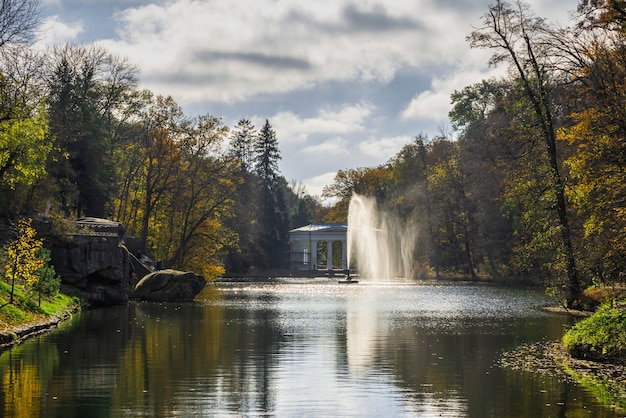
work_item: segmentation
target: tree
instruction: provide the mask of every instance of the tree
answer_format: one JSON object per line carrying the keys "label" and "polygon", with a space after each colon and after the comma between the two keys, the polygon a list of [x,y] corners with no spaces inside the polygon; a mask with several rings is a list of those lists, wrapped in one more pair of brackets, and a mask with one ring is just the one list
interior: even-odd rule
{"label": "tree", "polygon": [[229,229],[235,232],[237,238],[227,250],[226,261],[226,270],[230,273],[247,273],[254,263],[255,255],[259,252],[256,238],[259,234],[257,215],[259,211],[260,196],[257,178],[254,171],[255,157],[254,148],[258,139],[258,132],[249,120],[241,118],[231,132],[227,156],[232,160],[231,164],[238,169],[232,180],[235,188],[235,195],[234,216],[225,220]]}
{"label": "tree", "polygon": [[554,111],[556,104],[551,94],[556,82],[554,69],[551,64],[549,46],[553,44],[545,37],[551,33],[547,29],[544,21],[531,15],[526,4],[518,0],[513,6],[505,2],[498,0],[489,9],[483,20],[484,26],[473,31],[468,37],[471,46],[477,48],[486,48],[495,50],[489,62],[493,65],[504,62],[508,63],[517,76],[516,81],[525,95],[537,134],[545,147],[547,162],[550,171],[549,188],[555,197],[555,211],[558,218],[565,260],[567,281],[566,288],[565,303],[570,306],[576,304],[581,291],[581,287],[577,269],[565,196],[565,186],[561,172],[556,142],[556,129],[554,119]]}
{"label": "tree", "polygon": [[431,201],[430,221],[432,225],[431,237],[433,245],[437,252],[435,270],[439,271],[444,268],[456,271],[462,270],[474,280],[476,277],[476,265],[479,258],[476,252],[475,242],[478,238],[478,228],[475,221],[476,207],[468,192],[468,183],[467,176],[464,170],[464,162],[465,156],[462,152],[461,144],[439,137],[433,144],[430,163],[425,169],[427,186]]}
{"label": "tree", "polygon": [[388,205],[408,227],[417,229],[415,252],[416,260],[424,267],[433,266],[437,276],[440,268],[439,253],[434,251],[435,233],[433,206],[433,194],[429,192],[427,175],[430,164],[430,152],[432,148],[432,141],[423,135],[418,135],[412,142],[404,146],[391,160],[391,182]]}
{"label": "tree", "polygon": [[300,182],[292,181],[287,188],[286,198],[290,221],[290,225],[294,227],[300,227],[308,224],[314,221],[314,214],[317,207],[320,203],[313,197],[307,194],[305,185]]}
{"label": "tree", "polygon": [[253,151],[254,153],[254,170],[259,179],[260,184],[263,189],[270,189],[275,188],[277,179],[279,175],[278,161],[281,159],[276,133],[267,119],[260,132],[257,139],[254,143]]}
{"label": "tree", "polygon": [[223,258],[226,248],[230,247],[234,238],[229,222],[234,210],[235,184],[238,180],[238,166],[221,152],[229,130],[219,118],[207,114],[191,118],[186,116],[176,102],[170,97],[156,96],[129,132],[136,134],[132,140],[124,141],[124,151],[120,153],[119,178],[117,189],[121,192],[114,202],[118,220],[126,225],[128,232],[142,238],[149,253],[168,268],[192,269],[211,279],[223,273]]}
{"label": "tree", "polygon": [[38,300],[38,304],[40,307],[42,298],[49,298],[57,295],[60,289],[61,281],[61,277],[56,272],[54,268],[50,263],[51,260],[50,251],[43,247],[37,250],[36,255],[37,258],[43,261],[43,265],[36,273],[37,278],[31,285],[29,290],[37,295]]}
{"label": "tree", "polygon": [[41,19],[41,10],[39,0],[2,0],[0,7],[0,48],[6,45],[11,44],[27,45],[33,41]]}
{"label": "tree", "polygon": [[3,197],[0,201],[0,216],[11,218],[16,214],[22,212],[40,195],[48,193],[40,187],[40,182],[44,180],[46,158],[52,150],[53,140],[48,134],[49,128],[44,100],[45,94],[42,73],[43,58],[41,54],[34,53],[27,48],[3,47],[0,51],[0,193]]}
{"label": "tree", "polygon": [[233,129],[230,136],[230,145],[228,154],[235,159],[239,163],[242,174],[251,172],[253,162],[254,152],[253,148],[256,143],[258,133],[250,120],[244,119],[240,119],[237,124]]}
{"label": "tree", "polygon": [[[453,107],[449,114],[452,124],[459,132],[458,142],[461,167],[466,178],[465,189],[474,207],[474,229],[472,238],[477,266],[491,274],[502,276],[530,278],[522,274],[529,267],[513,262],[516,255],[513,250],[526,235],[522,233],[520,219],[532,219],[522,215],[524,207],[510,203],[525,193],[520,185],[536,184],[536,162],[544,160],[535,153],[533,142],[527,138],[520,126],[522,109],[521,104],[515,100],[514,86],[505,81],[492,79],[455,91],[452,96]],[[539,219],[538,224],[548,224],[553,217],[553,209],[537,211],[536,199],[529,203],[528,211],[536,213],[533,219]],[[528,248],[519,246],[520,250],[526,258],[532,253]],[[523,166],[529,167],[528,176],[519,176]],[[547,253],[552,254],[558,249],[552,249]]]}
{"label": "tree", "polygon": [[115,201],[116,211],[119,221],[123,223],[131,233],[135,234],[150,248],[155,245],[151,231],[165,227],[157,222],[163,221],[161,210],[166,213],[171,193],[181,186],[180,171],[182,167],[182,156],[178,141],[183,133],[182,128],[185,121],[184,113],[172,97],[157,96],[151,99],[147,108],[142,111],[139,122],[135,123],[131,131],[133,135],[132,139],[125,143],[122,154],[118,188],[121,192]]}
{"label": "tree", "polygon": [[464,133],[471,128],[475,129],[477,125],[482,126],[486,123],[488,112],[493,109],[494,103],[494,96],[498,95],[499,89],[498,83],[494,80],[483,80],[482,82],[469,86],[467,86],[460,91],[454,91],[451,96],[453,106],[448,115],[453,129]]}
{"label": "tree", "polygon": [[45,109],[40,108],[30,117],[22,119],[11,119],[0,122],[0,185],[7,186],[14,188],[18,185],[30,185],[45,173],[45,162],[52,147],[52,142],[48,136],[48,127]]}
{"label": "tree", "polygon": [[260,197],[258,217],[259,227],[259,234],[258,241],[262,252],[259,256],[257,264],[264,268],[271,267],[283,267],[287,261],[286,255],[288,239],[289,222],[285,201],[285,191],[281,184],[278,166],[278,162],[281,158],[275,131],[267,119],[254,145],[254,170],[257,177],[260,191]]}
{"label": "tree", "polygon": [[48,76],[50,96],[49,103],[49,115],[51,134],[55,138],[58,151],[52,154],[48,167],[57,184],[59,202],[66,212],[78,216],[85,215],[102,217],[108,215],[107,205],[114,193],[114,150],[127,120],[136,113],[145,100],[135,89],[137,81],[136,77],[137,69],[125,61],[96,46],[89,47],[67,45],[53,50],[51,70]]}
{"label": "tree", "polygon": [[66,212],[78,216],[86,215],[104,217],[104,207],[110,196],[110,179],[111,171],[104,120],[98,110],[99,90],[99,81],[97,77],[105,52],[99,48],[67,47],[55,51],[54,72],[50,79],[50,123],[51,133],[56,139],[57,152],[49,164],[49,171],[57,181],[59,190],[58,198]]}
{"label": "tree", "polygon": [[579,25],[584,28],[591,29],[595,27],[614,29],[626,33],[626,2],[623,0],[580,0],[577,11],[582,17]]}
{"label": "tree", "polygon": [[578,214],[582,219],[584,252],[589,272],[597,282],[606,283],[616,279],[626,268],[626,173],[626,112],[623,106],[626,100],[626,39],[623,34],[610,33],[606,36],[594,38],[584,50],[585,54],[578,72],[579,76],[571,92],[572,100],[577,106],[571,116],[572,124],[559,130],[560,137],[576,147],[576,152],[567,161],[573,183],[569,188],[568,195]]}
{"label": "tree", "polygon": [[42,107],[46,99],[45,69],[46,61],[45,55],[31,49],[20,46],[11,46],[0,49],[0,121],[14,119],[26,118],[32,116],[34,111]]}
{"label": "tree", "polygon": [[335,176],[333,183],[324,187],[322,192],[322,196],[328,198],[337,198],[339,200],[325,216],[324,221],[334,223],[347,223],[349,203],[354,193],[374,198],[380,206],[383,204],[392,185],[392,172],[389,166],[378,166],[380,167],[339,170]]}
{"label": "tree", "polygon": [[167,197],[167,204],[159,211],[168,218],[161,230],[152,231],[152,235],[159,237],[154,246],[166,266],[193,268],[209,278],[214,278],[223,273],[221,259],[224,249],[233,241],[232,233],[225,225],[228,218],[232,216],[234,202],[233,198],[236,169],[219,152],[228,131],[219,118],[209,115],[204,115],[186,122],[182,128],[183,134],[177,143],[181,156],[178,187],[171,190]]}
{"label": "tree", "polygon": [[38,257],[38,253],[43,245],[43,239],[36,237],[37,233],[31,225],[32,220],[29,218],[23,218],[18,221],[17,230],[17,238],[4,247],[5,257],[4,274],[11,286],[10,298],[9,303],[13,303],[14,297],[14,293],[16,281],[30,286],[38,280],[38,273],[44,267],[45,262],[42,258]]}

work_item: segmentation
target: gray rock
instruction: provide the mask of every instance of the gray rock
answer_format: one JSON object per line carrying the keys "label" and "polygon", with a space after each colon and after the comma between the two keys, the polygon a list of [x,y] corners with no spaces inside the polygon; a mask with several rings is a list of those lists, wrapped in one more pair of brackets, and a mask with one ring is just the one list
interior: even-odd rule
{"label": "gray rock", "polygon": [[149,274],[143,277],[135,287],[134,298],[149,301],[191,301],[207,284],[205,278],[192,272],[184,272],[173,270],[161,270]]}
{"label": "gray rock", "polygon": [[62,282],[82,291],[88,304],[96,306],[121,304],[128,301],[128,294],[134,287],[138,279],[133,272],[133,267],[128,253],[125,248],[120,247],[121,238],[116,236],[75,235],[68,239],[48,238],[44,243],[51,251],[52,264],[57,272],[62,278]]}
{"label": "gray rock", "polygon": [[52,233],[52,226],[49,219],[33,219],[33,225],[44,239],[44,246],[51,251],[51,263],[62,279],[62,283],[78,289],[89,306],[106,306],[126,303],[138,280],[144,275],[144,271],[138,271],[132,263],[131,251],[142,247],[134,239],[119,235],[123,233],[123,226],[116,222],[92,218],[82,218],[73,225],[69,224],[64,234]]}

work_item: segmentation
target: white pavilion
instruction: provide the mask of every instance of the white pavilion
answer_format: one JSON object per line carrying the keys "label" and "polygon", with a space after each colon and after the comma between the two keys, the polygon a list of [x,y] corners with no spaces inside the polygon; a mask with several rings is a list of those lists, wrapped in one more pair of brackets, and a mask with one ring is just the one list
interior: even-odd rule
{"label": "white pavilion", "polygon": [[[318,224],[311,224],[289,231],[290,243],[290,266],[292,270],[305,270],[309,271],[320,270],[324,270],[324,268],[319,269],[318,262],[319,257],[318,250],[318,243],[322,242],[326,242],[326,270],[331,271],[336,268],[343,270],[347,270],[347,224],[336,224],[320,223]],[[333,246],[341,245],[341,266],[333,266]]]}

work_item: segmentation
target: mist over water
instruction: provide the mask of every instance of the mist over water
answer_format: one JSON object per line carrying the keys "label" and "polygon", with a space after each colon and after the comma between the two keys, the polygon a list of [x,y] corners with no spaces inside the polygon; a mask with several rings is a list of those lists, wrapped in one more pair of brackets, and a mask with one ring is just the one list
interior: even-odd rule
{"label": "mist over water", "polygon": [[414,274],[413,267],[413,255],[416,239],[416,229],[411,225],[404,224],[395,216],[378,208],[375,199],[354,193],[349,204],[348,221],[348,267],[356,268],[362,278],[374,280],[388,281],[396,279],[412,279]]}

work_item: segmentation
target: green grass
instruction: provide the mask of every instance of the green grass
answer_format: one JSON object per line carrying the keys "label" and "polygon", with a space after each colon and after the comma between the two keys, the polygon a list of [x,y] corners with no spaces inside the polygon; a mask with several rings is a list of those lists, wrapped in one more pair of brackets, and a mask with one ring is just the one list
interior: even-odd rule
{"label": "green grass", "polygon": [[77,298],[68,296],[61,293],[50,299],[42,299],[40,307],[38,301],[25,294],[20,286],[15,286],[14,298],[13,302],[9,304],[11,287],[8,283],[0,280],[0,332],[9,332],[16,328],[43,321],[54,315],[59,315],[74,310],[78,304]]}
{"label": "green grass", "polygon": [[602,304],[593,315],[575,324],[563,337],[563,343],[566,349],[575,356],[599,360],[622,360],[626,359],[626,310],[613,307],[609,304]]}

